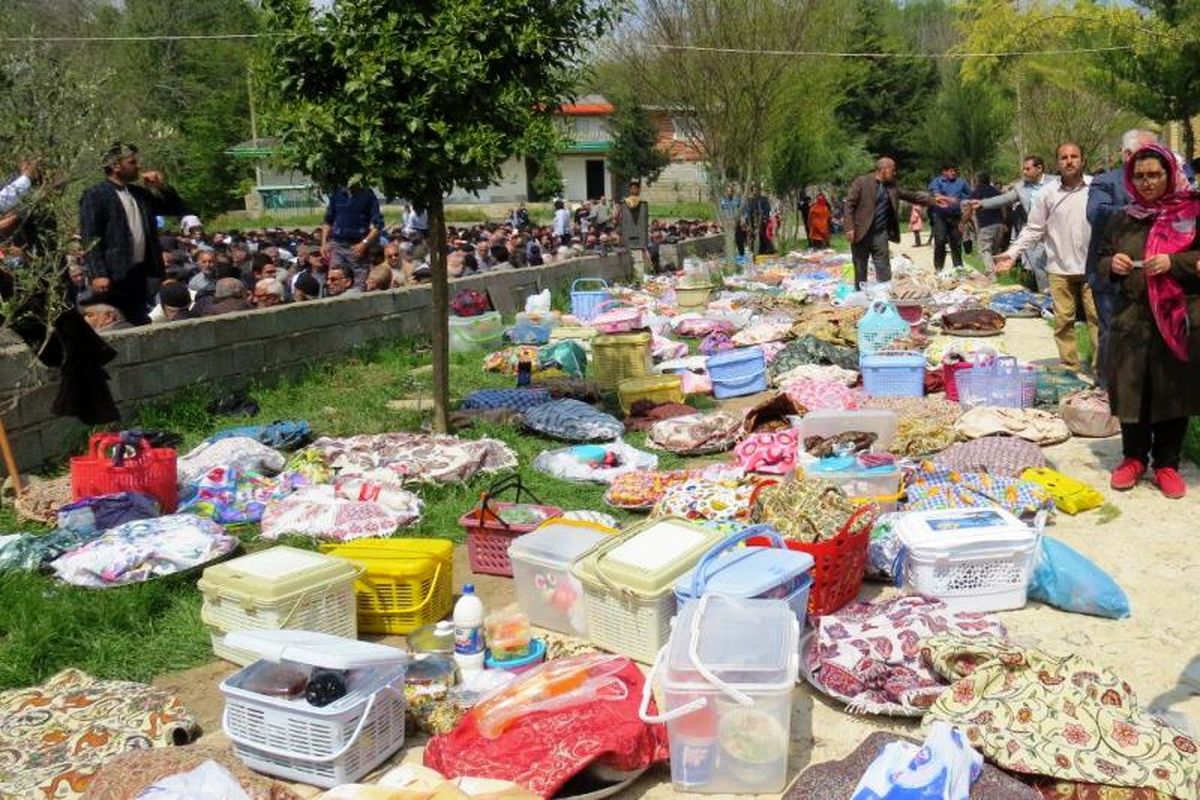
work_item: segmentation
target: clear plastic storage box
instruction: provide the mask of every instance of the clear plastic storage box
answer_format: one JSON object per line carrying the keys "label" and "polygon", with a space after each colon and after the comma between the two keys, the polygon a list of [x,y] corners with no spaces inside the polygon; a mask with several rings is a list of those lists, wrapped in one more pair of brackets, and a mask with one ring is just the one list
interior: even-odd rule
{"label": "clear plastic storage box", "polygon": [[868,409],[846,410],[820,409],[809,413],[799,419],[796,425],[802,443],[807,438],[817,436],[825,438],[843,433],[857,431],[877,434],[876,440],[869,450],[873,452],[888,452],[898,427],[898,416],[895,411],[887,409]]}
{"label": "clear plastic storage box", "polygon": [[587,635],[582,583],[570,572],[573,564],[587,552],[617,532],[594,523],[556,518],[543,523],[538,529],[514,539],[509,551],[518,603],[533,625],[571,635],[583,637]]}

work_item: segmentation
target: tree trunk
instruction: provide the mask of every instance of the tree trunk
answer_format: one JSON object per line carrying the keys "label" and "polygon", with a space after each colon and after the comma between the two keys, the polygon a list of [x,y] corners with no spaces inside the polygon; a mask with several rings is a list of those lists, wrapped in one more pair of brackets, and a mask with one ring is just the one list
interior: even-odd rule
{"label": "tree trunk", "polygon": [[445,247],[446,235],[443,197],[439,194],[430,199],[428,210],[430,225],[430,261],[432,274],[430,320],[432,328],[432,371],[434,408],[433,429],[436,433],[448,433],[449,379],[448,319],[449,309],[449,291]]}
{"label": "tree trunk", "polygon": [[1182,123],[1184,142],[1184,155],[1188,162],[1195,158],[1195,129],[1193,123],[1192,118],[1186,116],[1182,119]]}

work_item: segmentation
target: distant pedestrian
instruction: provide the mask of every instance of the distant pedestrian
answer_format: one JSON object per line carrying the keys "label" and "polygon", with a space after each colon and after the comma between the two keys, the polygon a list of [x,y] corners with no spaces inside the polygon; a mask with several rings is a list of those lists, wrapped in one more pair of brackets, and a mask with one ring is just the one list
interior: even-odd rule
{"label": "distant pedestrian", "polygon": [[921,233],[923,229],[924,217],[921,206],[917,204],[912,204],[909,219],[909,229],[912,233],[914,238],[914,247],[922,247],[921,237]]}

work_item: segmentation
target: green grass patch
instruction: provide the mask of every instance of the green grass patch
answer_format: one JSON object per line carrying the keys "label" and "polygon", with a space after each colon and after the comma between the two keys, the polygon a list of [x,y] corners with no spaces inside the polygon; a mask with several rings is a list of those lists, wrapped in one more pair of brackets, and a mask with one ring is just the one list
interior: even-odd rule
{"label": "green grass patch", "polygon": [[1198,466],[1200,466],[1200,416],[1191,420],[1188,432],[1185,439],[1183,451],[1184,456]]}

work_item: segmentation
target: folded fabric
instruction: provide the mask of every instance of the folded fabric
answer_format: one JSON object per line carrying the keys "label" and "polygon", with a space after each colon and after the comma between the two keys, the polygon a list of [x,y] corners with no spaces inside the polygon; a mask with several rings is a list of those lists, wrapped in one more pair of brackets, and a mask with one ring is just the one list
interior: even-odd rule
{"label": "folded fabric", "polygon": [[937,722],[932,725],[922,746],[901,742],[887,743],[867,769],[852,796],[852,800],[969,800],[972,786],[982,773],[983,757],[968,744],[961,733],[945,723]]}
{"label": "folded fabric", "polygon": [[1040,316],[1042,312],[1052,310],[1053,304],[1052,299],[1045,295],[1024,290],[1015,290],[994,294],[989,301],[989,308],[1006,316]]}
{"label": "folded fabric", "polygon": [[84,534],[107,530],[129,521],[156,517],[160,511],[157,499],[149,495],[136,492],[121,492],[85,498],[60,507],[57,514],[58,528]]}
{"label": "folded fabric", "polygon": [[133,750],[117,755],[104,763],[88,786],[83,800],[143,800],[142,792],[157,781],[189,771],[205,763],[216,763],[236,779],[238,786],[250,800],[300,800],[299,796],[283,784],[254,773],[244,766],[229,747],[222,749],[203,741],[184,747],[158,748],[147,750]]}
{"label": "folded fabric", "polygon": [[498,409],[503,408],[524,411],[547,402],[551,400],[550,392],[544,388],[510,388],[508,389],[488,389],[474,391],[467,395],[459,406],[460,410]]}
{"label": "folded fabric", "polygon": [[333,480],[334,493],[336,497],[344,500],[377,502],[399,516],[399,526],[405,527],[418,522],[423,512],[423,502],[420,497],[404,488],[403,483],[387,470],[376,470],[363,475],[347,475],[339,476]]}
{"label": "folded fabric", "polygon": [[715,332],[720,332],[730,336],[737,329],[735,325],[728,321],[705,317],[688,315],[683,315],[676,318],[673,324],[673,330],[676,335],[688,338],[704,338]]}
{"label": "folded fabric", "polygon": [[955,422],[963,412],[958,403],[935,397],[870,397],[863,404],[864,408],[894,410],[898,415],[897,430],[889,450],[897,456],[918,457],[943,451],[958,439],[954,426]]}
{"label": "folded fabric", "polygon": [[772,380],[775,386],[783,386],[794,381],[803,380],[821,381],[827,383],[837,383],[847,386],[854,386],[858,381],[860,376],[856,370],[845,369],[834,365],[803,364],[781,373],[774,373]]}
{"label": "folded fabric", "polygon": [[405,482],[442,483],[464,482],[481,473],[485,474],[516,467],[516,454],[503,442],[493,439],[468,440],[448,435],[405,433],[381,433],[339,438],[319,438],[309,447],[324,456],[329,465],[343,475],[360,474],[378,468],[386,469]]}
{"label": "folded fabric", "polygon": [[1064,367],[1053,367],[1038,371],[1035,399],[1035,405],[1039,407],[1058,408],[1061,402],[1068,396],[1076,392],[1091,389],[1092,385],[1082,378],[1076,373]]}
{"label": "folded fabric", "polygon": [[569,399],[560,399],[537,406],[525,412],[524,419],[525,426],[540,434],[569,441],[604,441],[619,438],[624,432],[624,425],[615,417],[581,401]]}
{"label": "folded fabric", "polygon": [[782,374],[798,366],[811,364],[820,365],[833,365],[849,370],[858,370],[859,354],[856,347],[830,343],[810,334],[804,334],[788,343],[772,364],[772,374]]}
{"label": "folded fabric", "polygon": [[326,485],[302,489],[284,498],[268,503],[261,516],[261,537],[272,540],[288,534],[308,536],[322,540],[342,542],[360,538],[385,538],[391,536],[405,521],[405,515],[390,509],[378,502],[349,500],[337,497],[333,486]]}
{"label": "folded fabric", "polygon": [[210,519],[221,525],[255,523],[260,520],[264,509],[270,501],[286,496],[294,489],[290,482],[264,476],[256,472],[239,468],[218,466],[211,469],[198,481],[180,492],[186,496],[179,506],[179,513],[190,513]]}
{"label": "folded fabric", "polygon": [[1001,508],[1022,519],[1032,519],[1040,512],[1053,514],[1055,507],[1053,498],[1047,490],[1035,483],[1023,479],[978,473],[962,472],[938,467],[934,462],[924,461],[909,477],[906,484],[906,497],[902,504],[902,511],[922,511],[964,508]]}
{"label": "folded fabric", "polygon": [[312,429],[306,420],[280,420],[268,424],[230,427],[208,437],[209,442],[232,437],[244,437],[253,439],[269,447],[285,450],[293,450],[307,443],[312,437]]}
{"label": "folded fabric", "polygon": [[724,481],[693,477],[667,487],[651,512],[651,517],[680,517],[694,521],[723,522],[738,522],[745,525],[752,521],[755,500],[763,484],[757,481]]}
{"label": "folded fabric", "polygon": [[704,355],[709,356],[732,349],[736,346],[729,334],[723,331],[716,331],[706,336],[701,342],[698,349]]}
{"label": "folded fabric", "polygon": [[775,432],[753,433],[735,447],[734,458],[735,462],[746,471],[774,475],[787,475],[795,469],[799,443],[798,432],[787,430]]}
{"label": "folded fabric", "polygon": [[731,339],[736,346],[750,346],[779,341],[790,338],[792,322],[763,322],[751,326],[735,334]]}
{"label": "folded fabric", "polygon": [[965,442],[956,443],[934,457],[933,461],[938,467],[965,472],[985,473],[996,476],[1019,477],[1026,469],[1042,467],[1046,462],[1040,446],[1019,438],[1003,436],[986,436]]}
{"label": "folded fabric", "polygon": [[649,400],[639,400],[632,404],[629,415],[624,421],[625,426],[628,431],[645,431],[661,420],[690,415],[698,413],[696,408],[686,404],[678,403],[666,403],[658,404]]}
{"label": "folded fabric", "polygon": [[265,474],[276,474],[284,468],[286,459],[281,453],[251,438],[242,436],[232,436],[218,440],[203,442],[187,454],[178,458],[177,463],[178,480],[181,485],[196,483],[210,470],[215,467],[237,468]]}
{"label": "folded fabric", "polygon": [[941,677],[954,684],[933,702],[924,720],[926,724],[940,720],[960,728],[985,757],[1009,771],[1112,786],[1146,787],[1181,800],[1200,798],[1200,749],[1195,740],[1142,710],[1129,683],[1111,671],[1074,654],[1055,654],[1039,648],[990,637],[966,639],[952,632],[938,634],[922,642],[928,662]]}
{"label": "folded fabric", "polygon": [[[144,752],[186,744],[200,731],[196,718],[176,695],[139,683],[97,679],[81,671],[68,668],[40,685],[0,692],[0,754],[0,798],[80,798],[105,764],[128,751]],[[107,800],[115,795],[88,795]]]}
{"label": "folded fabric", "polygon": [[1112,414],[1107,393],[1099,389],[1087,389],[1074,392],[1063,398],[1059,405],[1058,412],[1073,435],[1086,437],[1105,438],[1115,435],[1120,432],[1120,421]]}
{"label": "folded fabric", "polygon": [[686,357],[690,351],[687,343],[675,341],[663,336],[652,335],[651,356],[656,361],[671,360]]}
{"label": "folded fabric", "polygon": [[801,379],[782,384],[783,392],[795,403],[808,411],[823,410],[854,410],[859,408],[866,399],[865,393],[860,390],[850,388],[840,382],[827,382]]}
{"label": "folded fabric", "polygon": [[229,535],[215,522],[190,514],[175,514],[156,518],[133,521],[109,530],[97,538],[58,557],[50,565],[59,580],[74,585],[95,588],[103,588],[141,582],[198,567],[233,551],[238,545],[237,538]]}
{"label": "folded fabric", "polygon": [[[919,742],[887,732],[875,732],[866,737],[847,758],[811,766],[801,773],[788,791],[783,795],[783,800],[842,800],[851,796],[861,777],[883,748],[892,743],[906,743],[918,746]],[[985,762],[980,778],[971,788],[970,800],[1043,800],[1036,791]],[[1089,800],[1106,800],[1103,798],[1089,798]]]}
{"label": "folded fabric", "polygon": [[837,612],[817,618],[815,638],[804,654],[805,668],[811,683],[826,695],[845,703],[849,713],[903,716],[921,716],[949,685],[949,681],[936,673],[922,658],[923,642],[936,633],[953,629],[966,637],[986,635],[1004,637],[1007,633],[999,622],[984,614],[965,612],[952,612],[939,600],[913,594],[878,603],[852,602]]}
{"label": "folded fabric", "polygon": [[640,470],[622,475],[614,479],[604,497],[605,502],[612,507],[630,510],[651,510],[661,498],[669,487],[694,478],[738,482],[745,476],[740,468],[724,464],[715,464],[702,469],[689,469],[668,471]]}
{"label": "folded fabric", "polygon": [[807,543],[816,543],[830,540],[841,534],[858,508],[838,486],[828,481],[807,477],[793,477],[789,480],[763,488],[760,494],[754,521],[770,523],[787,539]]}
{"label": "folded fabric", "polygon": [[617,441],[600,445],[580,445],[541,452],[535,458],[532,465],[534,469],[564,480],[582,482],[610,483],[621,475],[638,470],[651,470],[657,467],[658,459],[656,455],[638,450],[618,439]]}
{"label": "folded fabric", "polygon": [[1065,422],[1055,414],[1041,409],[1031,408],[1018,409],[1014,408],[976,407],[965,412],[955,424],[955,430],[960,434],[971,439],[995,435],[1015,436],[1042,446],[1060,443],[1070,438],[1071,434]]}
{"label": "folded fabric", "polygon": [[679,455],[697,455],[722,452],[731,448],[745,434],[744,420],[738,415],[723,410],[663,420],[653,425],[648,432],[647,445],[666,450]]}

